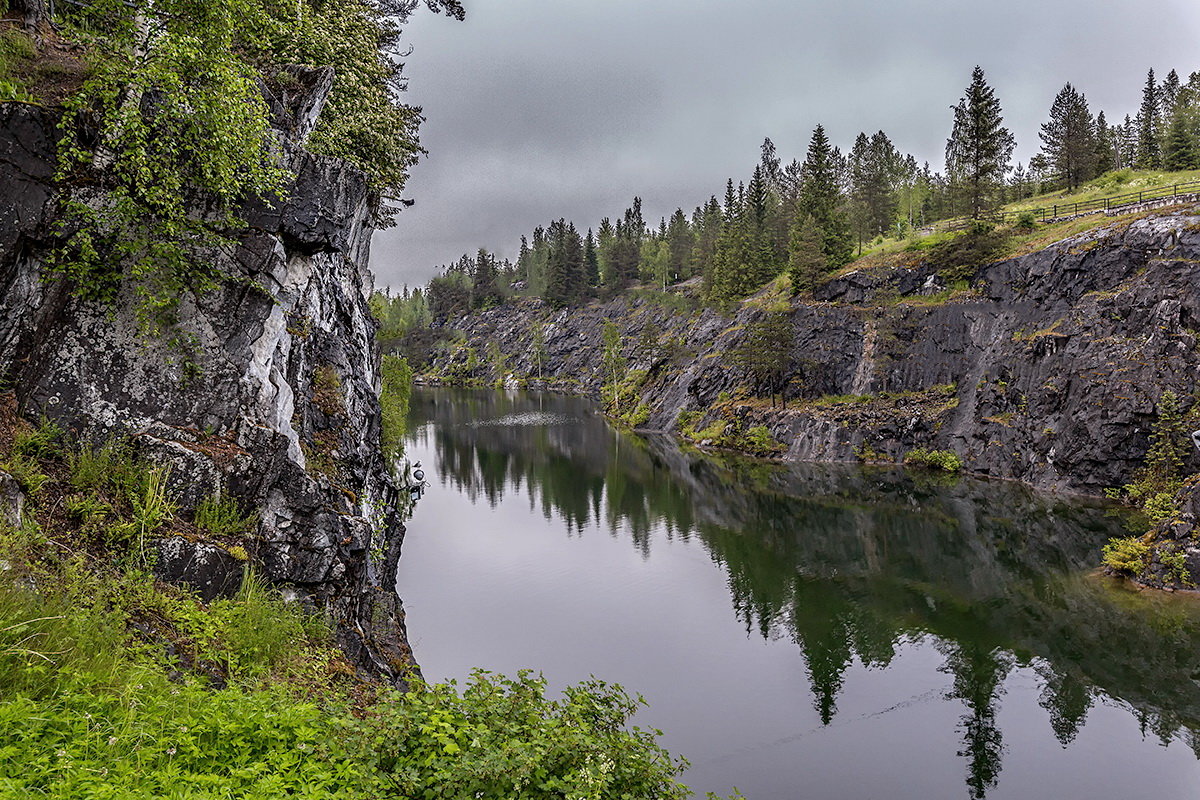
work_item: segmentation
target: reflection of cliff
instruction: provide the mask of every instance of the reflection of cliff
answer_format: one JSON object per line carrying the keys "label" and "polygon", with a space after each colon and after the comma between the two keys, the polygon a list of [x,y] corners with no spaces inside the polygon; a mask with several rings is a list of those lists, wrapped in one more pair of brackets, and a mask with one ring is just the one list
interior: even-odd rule
{"label": "reflection of cliff", "polygon": [[[816,710],[826,724],[834,718],[845,671],[855,659],[872,666],[888,666],[900,640],[935,636],[953,680],[950,696],[964,703],[961,755],[967,761],[970,796],[982,798],[998,778],[1003,745],[995,713],[1005,677],[1015,664],[1034,665],[1043,680],[1042,702],[1058,741],[1071,742],[1098,693],[1127,703],[1146,727],[1164,738],[1200,731],[1200,686],[1192,679],[1200,668],[1200,618],[1187,604],[1126,593],[1075,574],[1090,567],[1099,543],[1120,530],[1104,510],[1040,496],[1018,485],[942,480],[921,474],[823,465],[782,466],[684,453],[666,438],[640,440],[613,432],[583,401],[558,397],[526,398],[479,392],[418,391],[414,397],[414,422],[437,421],[419,435],[433,436],[440,478],[494,503],[511,489],[524,485],[546,513],[560,514],[573,531],[589,525],[630,531],[635,546],[649,554],[650,531],[660,524],[674,535],[696,536],[727,573],[733,606],[750,632],[791,637],[803,652]],[[539,424],[488,424],[502,417]],[[511,417],[530,412],[548,415],[537,418]]]}

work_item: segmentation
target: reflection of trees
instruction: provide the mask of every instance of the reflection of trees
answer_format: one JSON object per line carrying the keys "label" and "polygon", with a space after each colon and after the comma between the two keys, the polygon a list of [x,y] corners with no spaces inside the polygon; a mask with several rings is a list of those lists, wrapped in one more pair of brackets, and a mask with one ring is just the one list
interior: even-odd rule
{"label": "reflection of trees", "polygon": [[[951,695],[965,703],[962,756],[967,760],[970,796],[981,799],[998,778],[1003,747],[995,710],[1015,653],[1035,665],[1043,684],[1041,699],[1054,734],[1064,746],[1073,741],[1099,691],[1130,705],[1148,732],[1167,740],[1184,731],[1193,748],[1200,748],[1200,685],[1200,622],[1193,611],[1172,599],[1132,595],[1090,579],[1063,577],[1093,564],[1099,544],[1119,531],[1100,509],[1068,505],[1010,484],[938,481],[897,471],[817,465],[787,467],[684,453],[669,440],[622,437],[590,413],[590,405],[569,398],[508,398],[499,393],[416,392],[412,401],[417,421],[436,419],[432,434],[441,480],[491,503],[523,487],[545,515],[558,514],[572,532],[592,526],[628,531],[635,548],[648,555],[652,531],[664,527],[670,535],[697,536],[727,574],[733,607],[749,634],[789,636],[803,653],[816,709],[824,724],[833,720],[846,669],[857,659],[865,665],[886,667],[903,637],[934,635],[954,679]],[[562,423],[535,426],[480,424],[529,410],[558,414]]]}
{"label": "reflection of trees", "polygon": [[967,759],[968,765],[967,785],[971,798],[980,799],[985,797],[988,789],[995,785],[999,777],[1003,747],[1001,732],[996,724],[997,700],[1002,691],[1002,684],[1014,661],[1008,653],[991,649],[977,641],[965,642],[943,643],[942,647],[947,659],[945,669],[953,675],[953,685],[948,697],[962,700],[970,712],[962,718],[963,746],[958,755]]}

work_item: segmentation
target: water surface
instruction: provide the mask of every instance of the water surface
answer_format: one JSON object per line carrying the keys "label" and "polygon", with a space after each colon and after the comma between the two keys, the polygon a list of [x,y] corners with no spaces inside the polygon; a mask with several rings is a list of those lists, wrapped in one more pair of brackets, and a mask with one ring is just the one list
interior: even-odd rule
{"label": "water surface", "polygon": [[1035,494],[1019,486],[892,470],[822,465],[781,466],[684,452],[669,439],[626,436],[607,425],[588,401],[552,396],[418,389],[413,396],[408,455],[423,462],[432,484],[409,525],[398,583],[416,656],[429,680],[465,679],[474,666],[505,672],[533,667],[557,688],[595,675],[643,694],[649,703],[636,722],[663,730],[662,744],[693,763],[683,779],[699,793],[741,790],[749,800],[851,798],[1196,798],[1200,790],[1200,616],[1192,599],[1134,593],[1091,575],[1101,543],[1124,531],[1109,509]]}

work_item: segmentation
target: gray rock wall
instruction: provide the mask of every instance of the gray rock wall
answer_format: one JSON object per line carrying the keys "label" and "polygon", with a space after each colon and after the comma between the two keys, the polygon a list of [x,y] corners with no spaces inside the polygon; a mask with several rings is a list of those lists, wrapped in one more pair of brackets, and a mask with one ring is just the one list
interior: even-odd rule
{"label": "gray rock wall", "polygon": [[[403,527],[394,510],[396,491],[379,451],[378,362],[367,299],[373,284],[366,262],[372,228],[370,193],[361,175],[336,160],[314,156],[284,141],[287,163],[297,176],[284,202],[244,208],[250,227],[216,263],[223,276],[220,287],[206,296],[181,298],[178,328],[168,337],[149,338],[139,333],[131,288],[111,307],[81,301],[46,262],[55,244],[54,113],[22,104],[0,104],[0,371],[26,417],[46,415],[84,439],[98,443],[112,437],[130,436],[141,454],[171,466],[171,486],[185,507],[218,490],[261,512],[261,523],[245,545],[259,574],[303,600],[330,608],[339,622],[339,638],[353,661],[368,674],[395,676],[409,658],[400,604],[392,589]],[[168,566],[213,561],[201,552],[181,552],[172,544]]]}
{"label": "gray rock wall", "polygon": [[[504,368],[515,378],[539,377],[531,355],[533,326],[544,325],[547,357],[541,376],[555,389],[598,396],[602,383],[602,332],[605,319],[619,325],[629,366],[650,371],[640,396],[651,408],[647,429],[673,431],[681,411],[701,411],[710,420],[720,412],[747,425],[765,424],[787,448],[786,458],[811,461],[900,460],[909,449],[920,447],[955,450],[971,472],[1024,482],[1040,488],[1096,495],[1127,482],[1145,454],[1157,400],[1166,388],[1190,398],[1200,363],[1200,212],[1192,210],[1121,222],[1061,242],[1039,252],[977,268],[969,291],[950,294],[939,276],[925,266],[852,273],[819,286],[814,300],[791,302],[793,332],[787,408],[772,408],[769,402],[736,399],[748,379],[729,356],[743,342],[745,326],[763,313],[750,302],[727,319],[711,309],[687,314],[652,302],[623,298],[577,309],[553,310],[536,301],[526,301],[447,322],[466,336],[466,343],[437,358],[430,371],[434,380],[491,382],[498,377],[488,350],[493,342],[505,356]],[[647,353],[646,339],[660,343]],[[838,402],[837,395],[863,396]]]}

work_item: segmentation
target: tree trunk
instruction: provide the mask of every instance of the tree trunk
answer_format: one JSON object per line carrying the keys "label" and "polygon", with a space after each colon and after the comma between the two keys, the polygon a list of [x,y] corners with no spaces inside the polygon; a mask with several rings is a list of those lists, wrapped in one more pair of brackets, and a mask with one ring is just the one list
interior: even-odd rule
{"label": "tree trunk", "polygon": [[40,30],[44,26],[50,24],[50,15],[47,5],[47,0],[15,0],[12,4],[13,10],[23,11],[25,28],[32,31]]}

